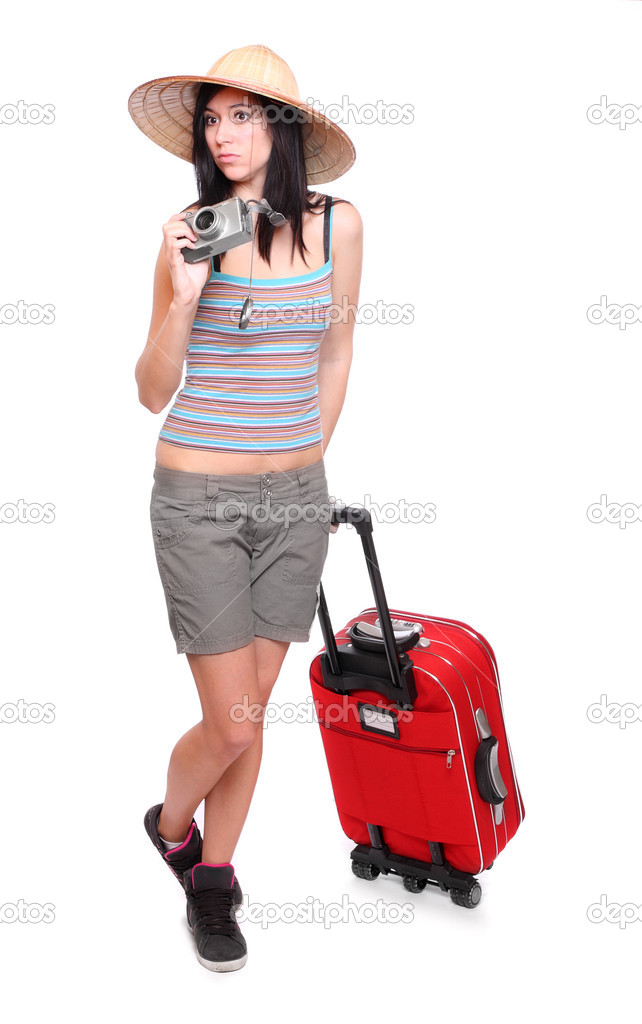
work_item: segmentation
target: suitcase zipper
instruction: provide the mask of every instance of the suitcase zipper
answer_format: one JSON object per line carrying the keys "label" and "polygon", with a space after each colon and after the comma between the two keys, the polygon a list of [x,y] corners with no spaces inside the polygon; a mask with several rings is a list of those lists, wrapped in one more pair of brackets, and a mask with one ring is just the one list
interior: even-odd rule
{"label": "suitcase zipper", "polygon": [[[501,713],[503,718],[503,704],[498,669],[495,657],[487,645],[471,627],[456,620],[419,614],[405,613],[398,610],[390,610],[390,617],[394,614],[402,616],[406,619],[416,619],[427,623],[442,624],[459,630],[475,643],[485,655],[491,667],[496,685]],[[523,820],[522,801],[515,770],[512,752],[507,736],[506,741],[515,793],[515,804],[519,814],[520,824]],[[379,611],[375,606],[362,610],[361,615]]]}
{"label": "suitcase zipper", "polygon": [[428,753],[446,755],[447,760],[446,764],[447,768],[451,769],[453,756],[459,753],[459,748],[419,748],[399,743],[395,743],[372,735],[364,735],[360,733],[354,733],[347,729],[342,728],[333,723],[327,723],[320,721],[321,726],[348,736],[352,737],[380,743],[396,749],[410,751],[416,753]]}

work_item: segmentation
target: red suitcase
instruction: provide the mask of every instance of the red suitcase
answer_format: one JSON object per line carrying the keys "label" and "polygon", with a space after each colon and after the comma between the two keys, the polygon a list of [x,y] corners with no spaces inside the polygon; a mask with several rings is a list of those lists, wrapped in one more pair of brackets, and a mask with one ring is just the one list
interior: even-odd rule
{"label": "red suitcase", "polygon": [[325,645],[311,663],[311,686],[341,825],[346,835],[358,844],[350,854],[355,875],[370,879],[391,872],[400,874],[408,891],[420,892],[430,883],[450,892],[453,903],[474,908],[481,898],[481,887],[474,874],[489,869],[523,820],[524,810],[505,729],[497,664],[492,649],[483,636],[462,622],[396,609],[388,609],[372,537],[372,520],[365,507],[334,505],[332,522],[351,522],[361,537],[376,604],[351,619],[339,634],[333,634],[322,584],[319,589],[318,613]]}

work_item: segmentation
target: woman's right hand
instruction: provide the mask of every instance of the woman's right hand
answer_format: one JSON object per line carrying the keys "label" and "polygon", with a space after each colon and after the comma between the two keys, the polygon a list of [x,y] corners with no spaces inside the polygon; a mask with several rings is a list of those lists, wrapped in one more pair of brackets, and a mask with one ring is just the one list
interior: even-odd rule
{"label": "woman's right hand", "polygon": [[209,258],[192,264],[186,262],[181,252],[182,247],[195,248],[197,237],[185,220],[186,211],[173,215],[163,226],[165,253],[172,280],[175,301],[185,305],[190,305],[197,302],[210,275],[211,268]]}

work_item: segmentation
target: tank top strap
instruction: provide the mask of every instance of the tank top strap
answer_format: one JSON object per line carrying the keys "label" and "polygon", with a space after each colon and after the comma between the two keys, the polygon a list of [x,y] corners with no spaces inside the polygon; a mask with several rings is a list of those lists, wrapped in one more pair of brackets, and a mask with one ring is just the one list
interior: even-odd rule
{"label": "tank top strap", "polygon": [[330,260],[331,244],[332,222],[332,197],[326,194],[326,199],[324,213],[324,223],[323,227],[324,241],[324,260],[326,264]]}
{"label": "tank top strap", "polygon": [[[324,260],[326,264],[330,260],[331,248],[332,226],[332,215],[333,211],[332,202],[332,197],[326,194],[326,199],[324,211],[323,237],[324,241]],[[217,254],[212,257],[212,268],[216,273],[220,273],[220,254]]]}

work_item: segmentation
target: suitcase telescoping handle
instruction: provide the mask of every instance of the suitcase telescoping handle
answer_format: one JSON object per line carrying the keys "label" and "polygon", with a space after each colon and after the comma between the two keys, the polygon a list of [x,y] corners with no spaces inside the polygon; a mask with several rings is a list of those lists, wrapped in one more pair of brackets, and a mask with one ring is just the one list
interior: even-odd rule
{"label": "suitcase telescoping handle", "polygon": [[[392,622],[383,586],[379,565],[372,538],[373,525],[369,510],[361,506],[346,506],[337,502],[332,507],[331,523],[352,523],[361,539],[383,637],[386,657],[390,674],[389,695],[404,706],[411,706],[416,694],[406,671],[401,671],[401,665],[408,662],[407,654],[401,655],[396,644]],[[341,670],[337,646],[329,615],[323,587],[320,582],[318,613],[326,651],[332,673],[340,678]]]}

